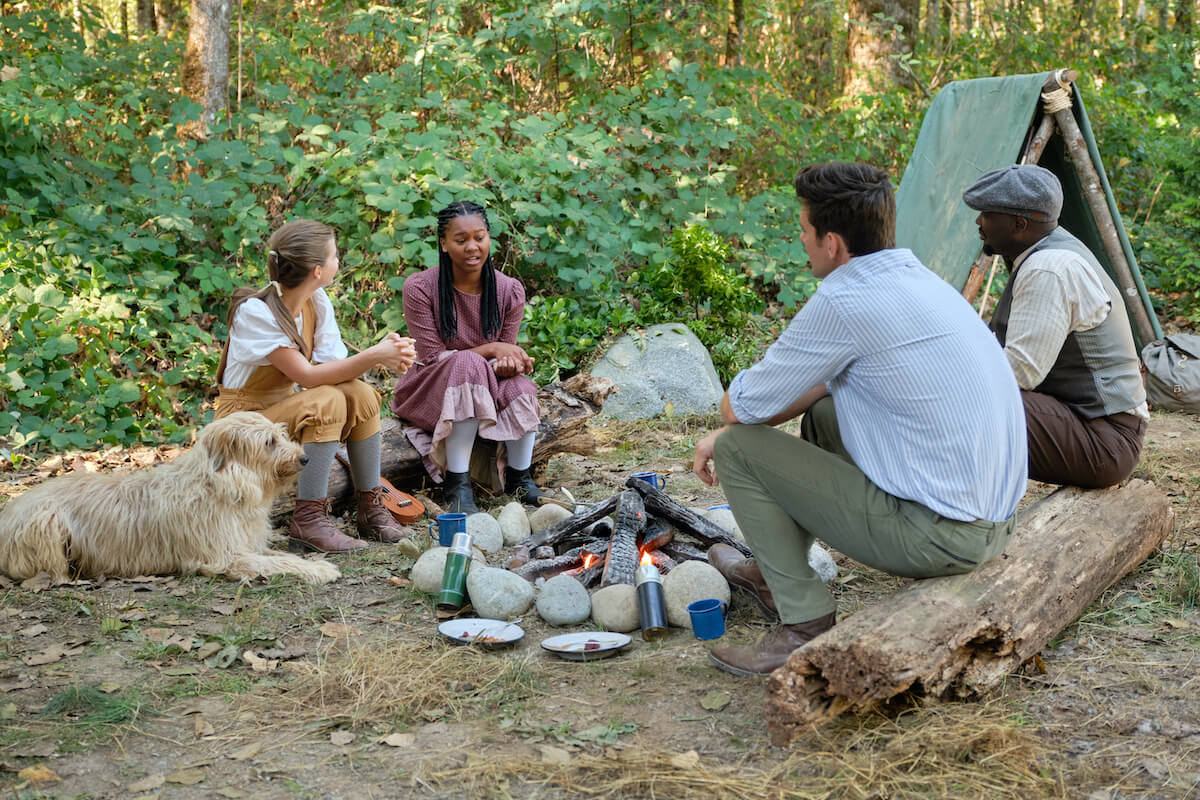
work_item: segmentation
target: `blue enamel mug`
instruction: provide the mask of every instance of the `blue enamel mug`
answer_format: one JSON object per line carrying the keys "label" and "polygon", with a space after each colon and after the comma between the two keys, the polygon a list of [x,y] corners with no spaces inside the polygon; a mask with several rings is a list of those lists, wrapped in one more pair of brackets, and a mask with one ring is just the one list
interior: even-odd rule
{"label": "blue enamel mug", "polygon": [[728,607],[726,603],[714,598],[710,598],[692,602],[686,607],[691,619],[693,631],[696,638],[700,640],[707,640],[721,637],[725,632],[725,617]]}
{"label": "blue enamel mug", "polygon": [[652,471],[633,473],[630,477],[647,483],[657,489],[661,490],[665,487],[666,477],[659,473]]}
{"label": "blue enamel mug", "polygon": [[455,533],[464,533],[466,529],[466,514],[456,512],[440,514],[436,517],[436,521],[429,523],[429,532],[431,539],[435,537],[434,530],[435,524],[437,528],[436,538],[441,546],[449,547],[452,543]]}

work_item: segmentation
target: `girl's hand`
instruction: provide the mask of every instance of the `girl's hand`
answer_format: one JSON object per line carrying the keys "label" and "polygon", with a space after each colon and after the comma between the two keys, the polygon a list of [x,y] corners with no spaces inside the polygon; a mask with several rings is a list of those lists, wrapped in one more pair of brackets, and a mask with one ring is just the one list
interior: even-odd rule
{"label": "girl's hand", "polygon": [[403,375],[416,359],[416,352],[413,340],[407,337],[402,337],[393,332],[388,334],[377,344],[370,349],[378,364],[392,371]]}
{"label": "girl's hand", "polygon": [[523,363],[520,359],[508,355],[499,357],[492,363],[493,369],[497,377],[504,378],[510,377],[522,373],[523,367]]}
{"label": "girl's hand", "polygon": [[[534,361],[520,346],[504,342],[496,342],[491,345],[492,355],[496,360],[494,368],[498,377],[508,377],[518,374],[533,374]],[[506,372],[502,373],[498,368],[502,362],[506,362],[505,368]],[[507,371],[511,366],[512,372]]]}

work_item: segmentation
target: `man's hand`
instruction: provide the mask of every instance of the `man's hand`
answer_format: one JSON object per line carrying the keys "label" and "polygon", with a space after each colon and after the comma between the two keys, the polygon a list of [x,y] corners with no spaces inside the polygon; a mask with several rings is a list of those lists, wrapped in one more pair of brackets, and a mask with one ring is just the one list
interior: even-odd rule
{"label": "man's hand", "polygon": [[702,482],[709,486],[715,486],[719,483],[712,460],[715,441],[720,434],[727,430],[728,425],[709,434],[699,441],[696,446],[693,464],[693,471]]}

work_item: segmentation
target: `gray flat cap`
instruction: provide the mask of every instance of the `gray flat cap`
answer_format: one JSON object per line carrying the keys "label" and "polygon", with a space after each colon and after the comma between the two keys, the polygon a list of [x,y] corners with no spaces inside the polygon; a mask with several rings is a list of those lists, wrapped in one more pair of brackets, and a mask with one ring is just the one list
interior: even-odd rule
{"label": "gray flat cap", "polygon": [[1014,165],[987,173],[962,192],[963,201],[969,207],[978,211],[996,212],[1025,217],[1038,222],[1056,222],[1062,209],[1063,195],[1060,181],[1051,171],[1036,165]]}

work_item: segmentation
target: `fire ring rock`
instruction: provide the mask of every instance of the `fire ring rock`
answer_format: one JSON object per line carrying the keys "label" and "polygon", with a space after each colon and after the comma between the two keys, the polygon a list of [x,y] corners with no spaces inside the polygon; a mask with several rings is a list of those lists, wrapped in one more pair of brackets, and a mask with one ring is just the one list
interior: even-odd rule
{"label": "fire ring rock", "polygon": [[546,581],[537,593],[536,606],[538,613],[544,621],[551,625],[558,626],[576,625],[585,621],[591,613],[591,600],[586,588],[573,576],[560,574]]}
{"label": "fire ring rock", "polygon": [[828,584],[837,576],[838,568],[831,554],[815,540],[808,551],[807,558],[809,565],[817,574],[824,584]]}
{"label": "fire ring rock", "polygon": [[471,535],[473,544],[485,553],[495,553],[501,550],[505,544],[502,530],[500,524],[486,512],[478,512],[467,516],[465,523],[467,533]]}
{"label": "fire ring rock", "polygon": [[497,520],[501,528],[505,546],[512,546],[526,539],[531,533],[530,523],[524,507],[521,503],[513,501],[507,504],[500,510]]}
{"label": "fire ring rock", "polygon": [[537,533],[555,523],[572,516],[572,512],[563,507],[556,504],[546,504],[529,515],[529,524],[532,533]]}
{"label": "fire ring rock", "polygon": [[626,632],[635,630],[639,625],[639,617],[635,587],[627,584],[614,584],[596,591],[591,598],[593,622],[609,631]]}
{"label": "fire ring rock", "polygon": [[740,542],[745,543],[745,537],[737,523],[732,511],[727,508],[714,508],[701,511],[702,515],[710,521],[730,532],[731,535]]}
{"label": "fire ring rock", "polygon": [[[446,559],[449,548],[440,546],[436,546],[423,553],[413,566],[410,572],[410,580],[414,588],[429,594],[436,594],[440,591]],[[486,566],[483,556],[475,549],[473,552],[472,569],[481,566]]]}
{"label": "fire ring rock", "polygon": [[523,614],[529,609],[533,602],[534,589],[529,582],[508,570],[489,567],[472,565],[467,577],[466,587],[473,607],[480,617],[493,619],[508,620]]}
{"label": "fire ring rock", "polygon": [[685,607],[696,600],[715,598],[726,604],[730,603],[730,588],[726,580],[716,568],[706,562],[692,560],[678,565],[663,578],[663,587],[666,604],[668,621],[671,625],[691,629],[691,618]]}

